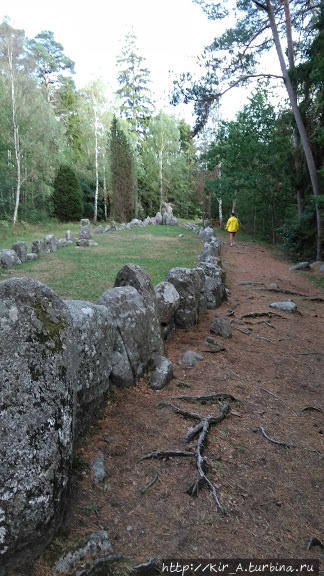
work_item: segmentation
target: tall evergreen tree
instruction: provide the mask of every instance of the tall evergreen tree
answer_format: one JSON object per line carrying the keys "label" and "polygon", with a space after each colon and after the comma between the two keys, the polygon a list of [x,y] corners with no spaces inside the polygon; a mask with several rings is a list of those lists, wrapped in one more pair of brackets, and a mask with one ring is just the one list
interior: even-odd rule
{"label": "tall evergreen tree", "polygon": [[33,39],[29,41],[29,47],[35,59],[37,68],[37,74],[45,90],[48,102],[54,101],[54,93],[62,79],[61,73],[68,70],[70,73],[74,73],[74,62],[65,55],[63,46],[54,39],[54,33],[50,31],[42,31]]}
{"label": "tall evergreen tree", "polygon": [[132,218],[133,210],[134,167],[133,162],[133,156],[128,137],[127,138],[126,127],[122,126],[121,120],[114,117],[112,124],[110,140],[110,157],[111,175],[112,197],[112,208],[114,216],[119,222],[127,222]]}
{"label": "tall evergreen tree", "polygon": [[141,167],[141,157],[143,150],[143,143],[147,135],[149,121],[154,108],[152,97],[149,86],[150,80],[150,72],[145,66],[145,58],[139,55],[136,43],[136,36],[131,32],[126,35],[122,53],[117,60],[119,89],[116,91],[120,98],[120,110],[121,116],[127,120],[135,137],[134,156],[135,154],[134,187],[134,217],[138,217],[139,200],[138,179]]}
{"label": "tall evergreen tree", "polygon": [[78,220],[82,217],[83,211],[82,191],[81,188],[80,183],[73,169],[66,165],[62,165],[59,169],[54,182],[53,203],[55,216],[62,221],[69,221]]}

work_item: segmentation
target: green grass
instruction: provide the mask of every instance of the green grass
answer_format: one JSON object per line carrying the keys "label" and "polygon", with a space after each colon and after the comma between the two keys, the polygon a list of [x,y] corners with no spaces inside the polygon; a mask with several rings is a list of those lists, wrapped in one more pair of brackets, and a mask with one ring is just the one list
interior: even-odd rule
{"label": "green grass", "polygon": [[[127,263],[137,264],[147,272],[154,286],[164,280],[167,272],[172,268],[178,266],[191,268],[197,266],[199,254],[203,251],[203,242],[200,237],[181,227],[165,226],[157,225],[123,230],[105,234],[92,234],[93,239],[99,246],[77,248],[75,244],[60,248],[55,252],[38,256],[38,260],[25,262],[15,270],[15,277],[29,277],[39,280],[51,288],[64,299],[76,299],[96,302],[103,292],[109,288],[113,287],[117,273]],[[57,238],[64,238],[66,230],[70,229],[75,236],[79,233],[79,224],[56,224],[41,226],[19,225],[15,230],[0,223],[0,248],[10,248],[14,242],[21,240],[27,243],[28,251],[31,251],[32,240],[43,239],[45,234],[52,233]],[[9,277],[6,272],[2,270],[2,279]],[[183,238],[178,237],[183,234]]]}

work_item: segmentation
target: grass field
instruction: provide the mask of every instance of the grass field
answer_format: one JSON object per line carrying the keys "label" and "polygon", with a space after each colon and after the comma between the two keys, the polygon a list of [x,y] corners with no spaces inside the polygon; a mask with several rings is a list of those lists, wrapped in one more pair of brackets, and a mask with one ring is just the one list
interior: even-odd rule
{"label": "grass field", "polygon": [[[197,265],[199,256],[203,248],[203,242],[200,237],[182,227],[150,225],[152,226],[133,228],[106,234],[92,234],[93,239],[99,245],[90,247],[76,247],[75,243],[49,254],[40,255],[37,260],[25,262],[15,270],[15,277],[27,276],[38,280],[50,287],[63,299],[76,299],[96,302],[103,292],[114,285],[117,272],[127,263],[133,263],[142,267],[149,275],[154,286],[164,280],[166,273],[172,268],[177,266],[193,268]],[[11,248],[12,244],[19,240],[25,241],[30,252],[33,240],[43,239],[45,234],[54,234],[56,238],[64,238],[66,230],[70,229],[76,238],[79,232],[79,223],[53,224],[43,226],[20,225],[14,229],[10,226],[0,223],[0,248]],[[1,280],[9,277],[6,271],[1,269]]]}

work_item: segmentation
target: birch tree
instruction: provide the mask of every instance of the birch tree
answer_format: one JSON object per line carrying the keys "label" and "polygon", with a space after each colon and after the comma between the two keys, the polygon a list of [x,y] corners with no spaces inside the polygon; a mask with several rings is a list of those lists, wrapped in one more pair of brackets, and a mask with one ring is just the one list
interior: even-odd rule
{"label": "birch tree", "polygon": [[18,213],[21,191],[21,160],[20,137],[20,131],[17,110],[17,86],[19,82],[19,75],[23,74],[23,67],[26,62],[25,41],[25,35],[23,30],[14,30],[8,23],[4,21],[0,27],[0,61],[1,69],[8,79],[10,89],[11,109],[12,130],[14,146],[14,152],[16,172],[16,180],[15,203],[13,217],[13,224],[15,225],[18,217]]}

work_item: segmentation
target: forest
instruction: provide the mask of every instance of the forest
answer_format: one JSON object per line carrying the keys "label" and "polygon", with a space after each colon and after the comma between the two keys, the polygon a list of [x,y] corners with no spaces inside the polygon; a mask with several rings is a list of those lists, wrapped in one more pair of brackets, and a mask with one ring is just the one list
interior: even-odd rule
{"label": "forest", "polygon": [[[127,33],[117,62],[118,88],[112,97],[100,78],[77,90],[74,78],[74,64],[50,30],[41,31],[32,39],[27,38],[23,30],[13,28],[6,18],[0,27],[0,221],[10,221],[15,226],[21,221],[33,223],[55,218],[66,222],[88,217],[94,223],[110,220],[123,222],[154,215],[167,203],[171,203],[175,217],[189,219],[210,219],[221,228],[232,210],[238,216],[242,230],[257,237],[281,246],[289,257],[322,260],[323,254],[324,43],[324,0],[244,0],[216,2],[209,0],[193,0],[213,20],[224,20],[224,33],[209,42],[199,60],[199,74],[186,71],[174,80],[174,89],[169,101],[176,107],[179,103],[192,103],[195,117],[192,125],[156,107],[150,86],[150,73],[133,32]],[[222,120],[219,114],[219,104],[229,90],[237,90],[240,86],[250,88],[248,101],[231,121]],[[266,54],[272,49],[282,71],[278,76],[266,70]],[[274,100],[273,91],[278,82],[285,88],[285,98]]]}

